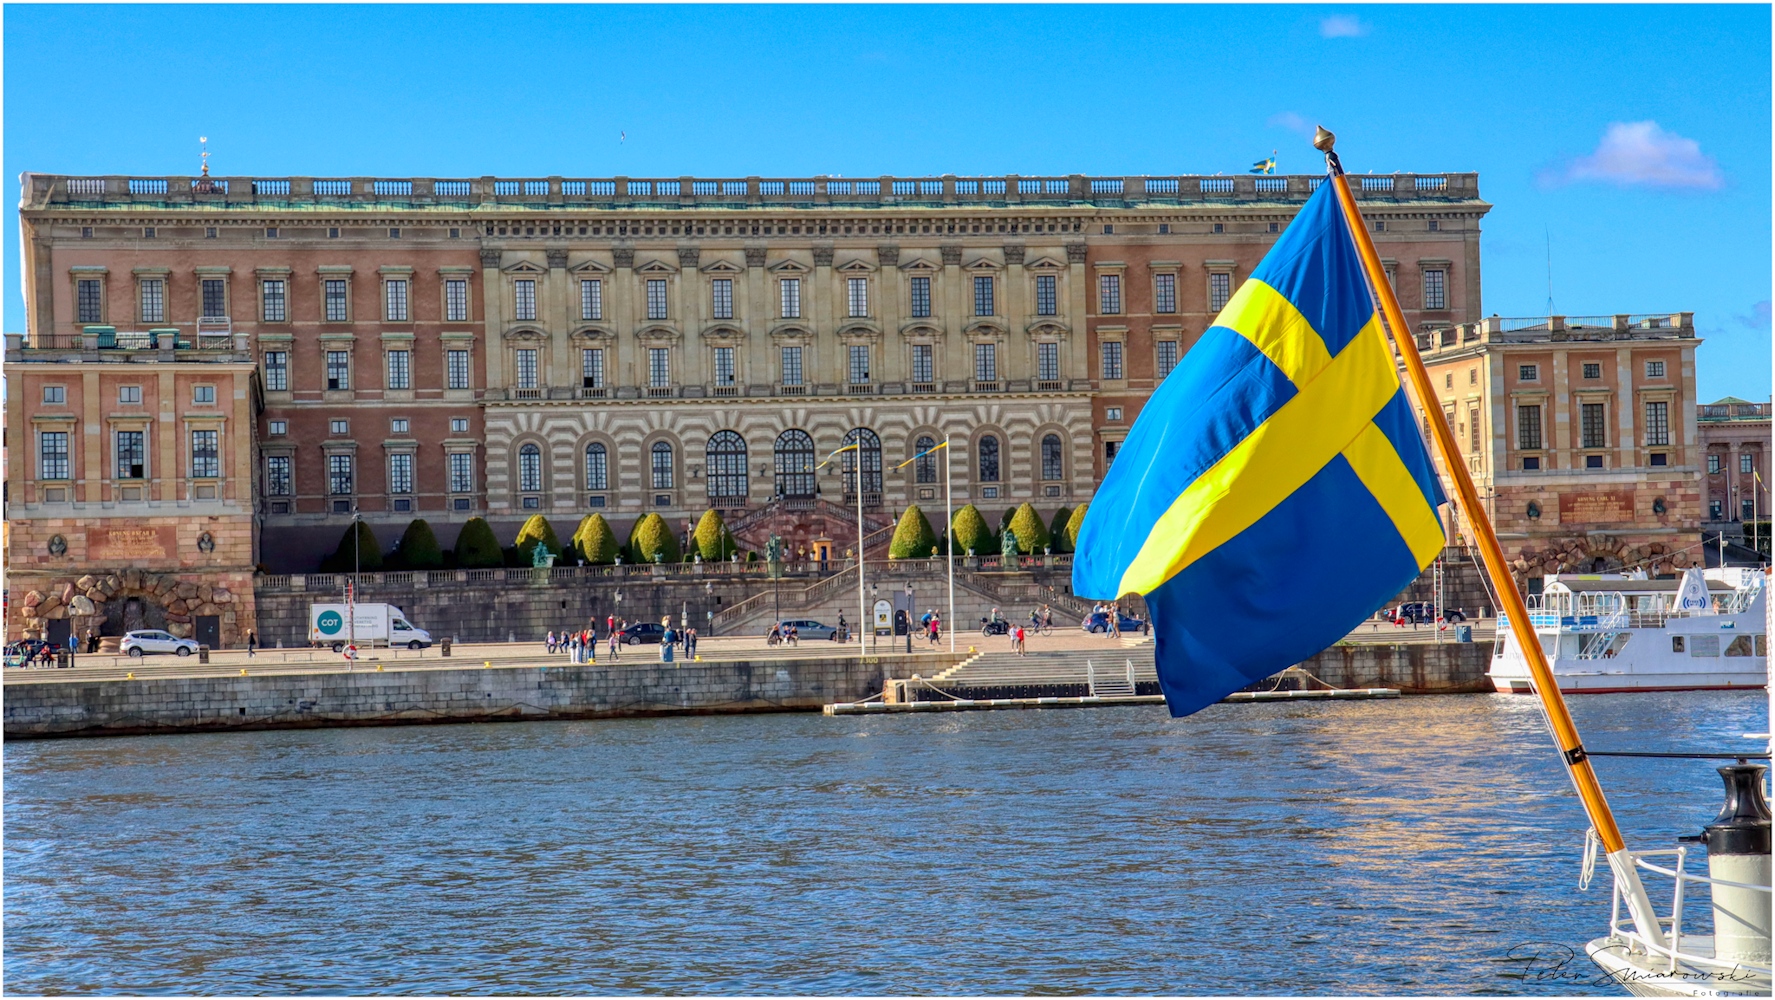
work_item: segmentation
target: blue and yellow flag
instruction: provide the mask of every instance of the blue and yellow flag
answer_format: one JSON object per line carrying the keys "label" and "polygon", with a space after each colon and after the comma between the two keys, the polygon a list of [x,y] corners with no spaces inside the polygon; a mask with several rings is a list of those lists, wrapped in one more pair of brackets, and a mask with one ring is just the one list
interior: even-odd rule
{"label": "blue and yellow flag", "polygon": [[1332,645],[1407,586],[1445,542],[1436,508],[1444,501],[1331,182],[1323,184],[1210,327],[1145,405],[1087,511],[1074,554],[1074,592],[1095,600],[1142,593],[1151,612],[1160,682],[1174,717],[1190,714]]}
{"label": "blue and yellow flag", "polygon": [[1273,173],[1276,167],[1276,156],[1274,150],[1270,157],[1256,161],[1249,172],[1256,174],[1269,174]]}

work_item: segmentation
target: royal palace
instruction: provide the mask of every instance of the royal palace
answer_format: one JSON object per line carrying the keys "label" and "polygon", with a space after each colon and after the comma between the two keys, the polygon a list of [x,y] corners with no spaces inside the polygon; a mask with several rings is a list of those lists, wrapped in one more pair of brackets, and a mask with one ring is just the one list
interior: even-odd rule
{"label": "royal palace", "polygon": [[[1088,501],[1150,390],[1179,362],[1319,183],[1317,176],[634,178],[75,177],[27,173],[20,203],[28,329],[6,337],[10,594],[37,588],[51,602],[140,590],[232,644],[251,622],[254,572],[311,572],[356,514],[391,541],[413,517],[426,517],[446,548],[467,518],[485,517],[506,542],[534,512],[566,526],[597,510],[619,529],[654,511],[675,526],[712,508],[803,543],[815,541],[806,511],[861,508],[873,528],[912,503],[941,512],[944,462],[904,460],[947,439],[955,499],[996,515],[1025,501],[1046,512]],[[1392,279],[1507,532],[1542,565],[1582,534],[1585,511],[1604,515],[1615,557],[1685,544],[1701,522],[1692,322],[1686,314],[1516,326],[1481,313],[1478,177],[1437,173],[1359,177],[1359,196]]]}

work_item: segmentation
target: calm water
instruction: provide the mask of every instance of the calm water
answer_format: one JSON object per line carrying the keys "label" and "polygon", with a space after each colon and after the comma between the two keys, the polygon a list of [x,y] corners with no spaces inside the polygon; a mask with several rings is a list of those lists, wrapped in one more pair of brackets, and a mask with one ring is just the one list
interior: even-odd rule
{"label": "calm water", "polygon": [[[1609,904],[1606,873],[1584,894],[1576,888],[1584,821],[1530,699],[1474,696],[1317,705],[1218,706],[1176,722],[1156,708],[849,718],[797,715],[393,728],[5,744],[5,988],[7,992],[240,993],[1529,993],[1616,992],[1580,982],[1512,979],[1511,947],[1547,941],[1579,946],[1602,930]],[[1767,726],[1760,693],[1580,697],[1572,705],[1591,748],[1748,749],[1738,735]],[[1648,848],[1693,831],[1719,808],[1719,782],[1707,763],[1604,760],[1599,769],[1632,844]]]}

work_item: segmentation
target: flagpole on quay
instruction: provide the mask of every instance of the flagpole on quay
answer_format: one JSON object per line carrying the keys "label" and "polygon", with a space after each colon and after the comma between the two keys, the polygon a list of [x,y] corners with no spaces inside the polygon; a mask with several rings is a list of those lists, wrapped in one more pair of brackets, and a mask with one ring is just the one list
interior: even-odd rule
{"label": "flagpole on quay", "polygon": [[1334,151],[1335,134],[1319,126],[1312,144],[1325,155],[1331,181],[1369,284],[1400,357],[1455,492],[1517,644],[1524,656],[1551,730],[1588,817],[1605,851],[1639,934],[1660,947],[1666,943],[1660,925],[1556,681],[1530,621],[1524,600],[1514,585],[1498,539],[1447,422],[1437,417],[1436,396],[1413,334],[1407,324],[1353,196],[1342,165]]}

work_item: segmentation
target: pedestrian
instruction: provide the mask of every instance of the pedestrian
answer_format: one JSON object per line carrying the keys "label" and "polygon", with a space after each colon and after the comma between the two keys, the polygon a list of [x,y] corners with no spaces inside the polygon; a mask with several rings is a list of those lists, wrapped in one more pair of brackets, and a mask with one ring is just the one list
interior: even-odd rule
{"label": "pedestrian", "polygon": [[696,659],[698,641],[699,637],[696,629],[692,628],[687,631],[688,640],[686,651],[686,655],[692,659]]}
{"label": "pedestrian", "polygon": [[1121,615],[1119,604],[1107,606],[1108,635],[1119,638],[1120,634],[1119,622]]}
{"label": "pedestrian", "polygon": [[67,642],[68,651],[73,654],[78,652],[78,636],[71,630],[70,630]]}
{"label": "pedestrian", "polygon": [[608,652],[612,661],[619,660],[619,633],[613,626],[608,633]]}
{"label": "pedestrian", "polygon": [[798,646],[798,628],[792,623],[788,625],[787,639],[790,646]]}
{"label": "pedestrian", "polygon": [[662,662],[674,662],[674,647],[678,638],[676,632],[668,626],[665,630],[660,645],[660,658]]}
{"label": "pedestrian", "polygon": [[548,653],[554,653],[556,648],[556,639],[554,631],[550,630],[547,634],[546,639],[546,649]]}
{"label": "pedestrian", "polygon": [[1025,628],[1022,624],[1018,624],[1015,628],[1014,637],[1014,647],[1019,656],[1026,656],[1025,639],[1026,633]]}
{"label": "pedestrian", "polygon": [[249,658],[253,658],[258,644],[256,633],[253,629],[249,629],[246,634],[246,641],[247,651]]}
{"label": "pedestrian", "polygon": [[606,621],[607,633],[616,631],[616,620],[614,615],[608,615]]}

